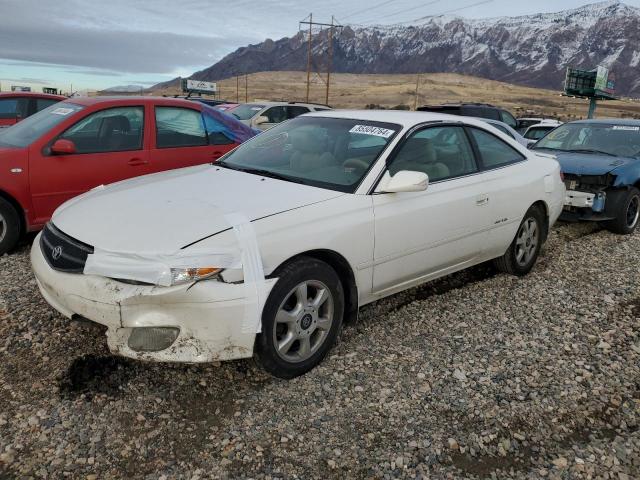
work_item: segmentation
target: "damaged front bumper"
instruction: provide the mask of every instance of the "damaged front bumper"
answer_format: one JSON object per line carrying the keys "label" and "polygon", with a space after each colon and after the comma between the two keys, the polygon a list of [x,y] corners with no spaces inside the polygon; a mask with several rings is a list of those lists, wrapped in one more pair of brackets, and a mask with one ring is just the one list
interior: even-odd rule
{"label": "damaged front bumper", "polygon": [[571,190],[567,190],[564,204],[564,208],[560,219],[566,221],[599,221],[608,220],[612,218],[606,214],[605,210],[607,202],[607,195],[605,191],[594,192],[590,192]]}
{"label": "damaged front bumper", "polygon": [[[107,343],[112,353],[136,359],[175,362],[208,362],[252,357],[256,332],[243,331],[242,322],[247,306],[251,301],[246,298],[247,291],[242,284],[230,284],[215,280],[211,280],[169,287],[146,285],[133,285],[94,275],[62,273],[51,268],[44,258],[38,237],[31,248],[31,262],[39,289],[48,303],[68,318],[81,317],[107,327]],[[178,330],[177,336],[168,347],[158,351],[141,351],[133,349],[138,342],[130,342],[133,331],[151,327],[158,327]],[[268,295],[276,280],[267,278],[264,283],[264,294]]]}

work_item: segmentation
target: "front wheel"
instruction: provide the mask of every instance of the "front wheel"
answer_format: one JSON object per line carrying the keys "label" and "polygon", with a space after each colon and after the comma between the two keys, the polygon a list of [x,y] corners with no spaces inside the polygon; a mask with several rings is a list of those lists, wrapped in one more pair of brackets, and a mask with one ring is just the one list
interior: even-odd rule
{"label": "front wheel", "polygon": [[514,275],[521,276],[528,274],[534,266],[539,254],[544,238],[544,215],[539,208],[534,206],[529,209],[525,215],[518,229],[516,236],[505,254],[501,257],[495,260],[496,266],[500,271]]}
{"label": "front wheel", "polygon": [[256,359],[263,368],[276,377],[290,379],[306,373],[320,363],[333,345],[341,329],[344,312],[344,293],[340,279],[334,270],[326,263],[313,258],[302,257],[284,267],[279,273],[279,279],[270,294],[264,308],[262,318],[262,332],[256,337]]}
{"label": "front wheel", "polygon": [[603,226],[613,233],[628,235],[634,232],[638,224],[640,217],[640,191],[636,188],[630,188],[627,192],[616,199],[617,203],[614,214],[617,216],[612,220],[604,222]]}
{"label": "front wheel", "polygon": [[0,200],[0,256],[8,252],[16,246],[20,236],[20,221],[18,213],[12,205],[1,197]]}

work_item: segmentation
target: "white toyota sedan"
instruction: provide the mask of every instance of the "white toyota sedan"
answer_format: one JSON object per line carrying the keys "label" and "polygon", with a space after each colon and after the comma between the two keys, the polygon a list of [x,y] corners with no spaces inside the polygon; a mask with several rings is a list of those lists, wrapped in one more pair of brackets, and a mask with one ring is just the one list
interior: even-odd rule
{"label": "white toyota sedan", "polygon": [[288,379],[304,373],[318,364],[332,347],[344,321],[356,317],[359,306],[490,259],[504,272],[522,276],[531,270],[549,230],[561,212],[565,192],[559,165],[553,157],[532,152],[481,120],[418,112],[366,111],[331,111],[305,115],[284,123],[243,144],[215,164],[151,175],[95,189],[61,206],[32,246],[31,261],[43,297],[63,315],[104,325],[110,351],[127,357],[157,361],[205,362],[253,357],[272,375]]}

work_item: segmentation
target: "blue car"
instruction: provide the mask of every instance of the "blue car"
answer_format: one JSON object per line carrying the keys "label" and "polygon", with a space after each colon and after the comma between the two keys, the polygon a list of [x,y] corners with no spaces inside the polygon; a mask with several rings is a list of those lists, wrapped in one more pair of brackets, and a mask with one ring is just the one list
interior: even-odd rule
{"label": "blue car", "polygon": [[631,234],[636,229],[640,215],[640,120],[607,119],[578,121],[565,124],[559,127],[535,144],[532,149],[555,155],[561,165],[567,191],[564,210],[561,219],[569,221],[599,221],[610,231],[621,234]]}

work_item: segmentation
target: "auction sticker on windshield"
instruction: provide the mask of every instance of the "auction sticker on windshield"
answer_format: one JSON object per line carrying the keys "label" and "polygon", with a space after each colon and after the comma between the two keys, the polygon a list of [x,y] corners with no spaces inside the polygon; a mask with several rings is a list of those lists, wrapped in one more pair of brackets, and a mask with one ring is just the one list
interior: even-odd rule
{"label": "auction sticker on windshield", "polygon": [[628,126],[613,126],[613,130],[635,131],[640,131],[640,127]]}
{"label": "auction sticker on windshield", "polygon": [[55,109],[50,113],[58,115],[62,115],[64,116],[74,112],[74,109],[70,108],[66,108],[60,107]]}
{"label": "auction sticker on windshield", "polygon": [[396,131],[379,127],[363,125],[356,125],[348,132],[351,133],[368,135],[379,136],[377,137],[387,138],[391,137]]}

